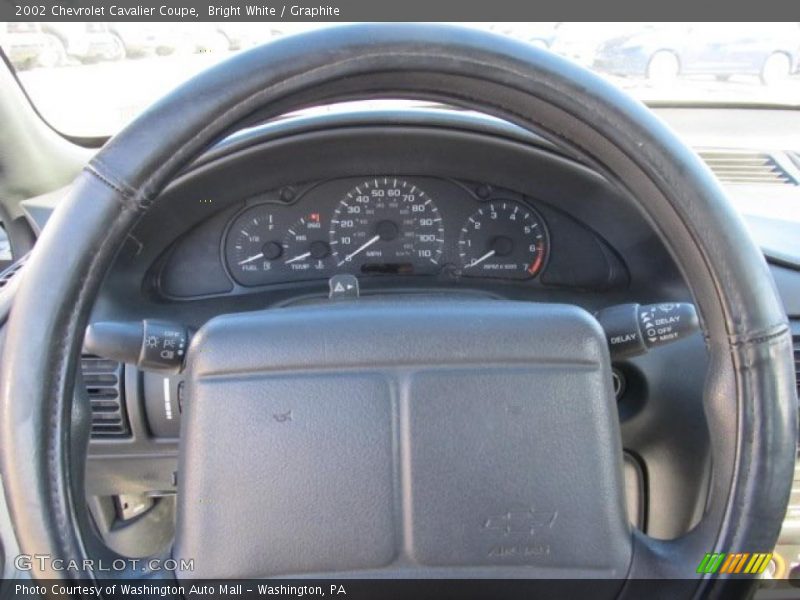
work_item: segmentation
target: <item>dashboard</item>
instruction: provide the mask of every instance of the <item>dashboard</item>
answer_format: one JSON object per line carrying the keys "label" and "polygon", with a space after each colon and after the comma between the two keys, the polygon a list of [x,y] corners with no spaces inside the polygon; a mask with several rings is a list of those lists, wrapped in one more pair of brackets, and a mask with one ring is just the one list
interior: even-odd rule
{"label": "dashboard", "polygon": [[544,201],[486,180],[477,181],[398,171],[391,174],[368,174],[288,184],[236,199],[232,207],[180,238],[156,265],[152,274],[156,293],[168,299],[189,299],[213,295],[235,296],[321,283],[338,274],[354,274],[367,289],[377,290],[408,285],[425,288],[440,286],[531,289],[555,287],[574,289],[609,289],[627,282],[627,269],[609,244],[587,226]]}
{"label": "dashboard", "polygon": [[[512,194],[481,185],[474,188],[435,178],[410,178],[384,175],[365,178],[347,178],[307,186],[292,204],[257,202],[244,208],[228,225],[223,248],[228,275],[241,286],[256,286],[295,280],[326,278],[342,272],[365,276],[388,274],[434,275],[450,270],[454,277],[490,277],[525,280],[535,277],[541,270],[548,252],[547,228],[544,220],[526,200],[514,198]],[[285,188],[282,198],[291,199],[295,196],[294,188]]]}
{"label": "dashboard", "polygon": [[143,288],[147,296],[167,302],[209,299],[235,303],[260,298],[269,305],[303,295],[327,292],[327,281],[336,274],[354,274],[366,293],[431,290],[481,291],[503,297],[523,298],[538,294],[580,293],[588,301],[587,292],[625,292],[639,266],[623,257],[631,241],[669,272],[675,269],[657,243],[632,236],[620,236],[621,246],[612,238],[636,216],[625,208],[611,220],[601,207],[620,198],[600,177],[559,156],[501,137],[426,127],[369,127],[352,124],[316,132],[314,119],[309,119],[306,131],[293,130],[291,137],[265,140],[258,131],[211,152],[172,184],[134,233],[133,255],[121,254],[119,267],[147,268]]}
{"label": "dashboard", "polygon": [[[231,286],[227,293],[239,294],[279,284],[325,280],[341,272],[380,282],[392,277],[400,282],[414,276],[441,281],[484,280],[537,285],[551,255],[548,223],[543,214],[553,212],[525,195],[492,185],[426,176],[392,175],[351,177],[289,185],[259,193],[240,203],[222,226],[216,225],[211,232],[189,235],[176,246],[158,275],[160,289],[168,297],[194,297],[206,291],[193,275],[198,269],[194,247],[219,240],[219,261]],[[602,244],[590,231],[573,226],[557,225],[559,232],[567,228],[576,245]],[[609,265],[595,260],[594,273],[577,273],[572,283],[587,284],[608,271]]]}

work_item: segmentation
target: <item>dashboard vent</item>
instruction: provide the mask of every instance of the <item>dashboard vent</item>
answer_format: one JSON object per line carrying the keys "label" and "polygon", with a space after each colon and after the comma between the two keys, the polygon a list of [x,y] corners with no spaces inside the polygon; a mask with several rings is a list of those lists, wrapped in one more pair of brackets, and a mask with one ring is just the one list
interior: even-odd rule
{"label": "dashboard vent", "polygon": [[123,374],[123,365],[115,361],[106,359],[91,355],[81,355],[81,367],[84,385],[91,404],[92,419],[91,426],[91,437],[95,439],[129,437],[130,431],[122,392]]}
{"label": "dashboard vent", "polygon": [[762,184],[799,185],[800,183],[772,154],[762,152],[742,150],[700,150],[699,154],[721,182],[732,184]]}
{"label": "dashboard vent", "polygon": [[0,290],[6,287],[19,272],[26,262],[28,255],[26,254],[19,260],[5,269],[0,274]]}
{"label": "dashboard vent", "polygon": [[797,386],[798,396],[800,396],[800,335],[793,336],[794,362],[796,380]]}

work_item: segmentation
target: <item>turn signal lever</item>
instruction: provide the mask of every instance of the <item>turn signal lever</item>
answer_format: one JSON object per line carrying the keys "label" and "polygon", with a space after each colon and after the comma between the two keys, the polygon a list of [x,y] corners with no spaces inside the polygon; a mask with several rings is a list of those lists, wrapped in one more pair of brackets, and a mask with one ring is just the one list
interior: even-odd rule
{"label": "turn signal lever", "polygon": [[652,348],[668,344],[686,337],[699,330],[699,323],[696,310],[692,303],[665,303],[645,305],[632,303],[613,306],[600,310],[595,316],[605,331],[612,359],[624,358],[643,354]]}
{"label": "turn signal lever", "polygon": [[129,364],[135,364],[143,370],[167,373],[177,373],[181,371],[189,339],[189,331],[186,326],[170,322],[146,319],[138,322],[100,322],[89,325],[84,338],[84,350],[91,354]]}

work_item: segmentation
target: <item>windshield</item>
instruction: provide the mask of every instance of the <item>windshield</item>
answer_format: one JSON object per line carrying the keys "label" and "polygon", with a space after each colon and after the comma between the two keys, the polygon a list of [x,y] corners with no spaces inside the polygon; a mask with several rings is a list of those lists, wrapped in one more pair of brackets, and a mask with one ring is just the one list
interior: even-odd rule
{"label": "windshield", "polygon": [[[115,133],[154,100],[194,74],[235,53],[289,34],[328,25],[320,24],[251,22],[197,23],[92,23],[0,23],[0,45],[17,71],[20,80],[44,118],[63,133],[78,137],[103,137]],[[800,23],[600,23],[536,22],[532,23],[471,23],[462,25],[489,30],[547,50],[594,70],[647,103],[800,105]]]}

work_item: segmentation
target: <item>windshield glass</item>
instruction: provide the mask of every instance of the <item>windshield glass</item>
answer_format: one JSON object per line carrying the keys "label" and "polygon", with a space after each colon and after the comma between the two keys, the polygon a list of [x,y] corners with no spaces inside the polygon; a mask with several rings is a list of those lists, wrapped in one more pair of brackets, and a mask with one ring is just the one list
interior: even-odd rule
{"label": "windshield glass", "polygon": [[[194,74],[233,54],[293,33],[326,26],[321,24],[251,22],[197,23],[92,23],[0,23],[0,45],[18,73],[19,79],[46,120],[63,133],[80,137],[102,137],[115,133],[154,100]],[[471,23],[462,25],[489,30],[547,50],[594,70],[647,103],[800,105],[800,23],[606,23],[538,22],[530,23]]]}

